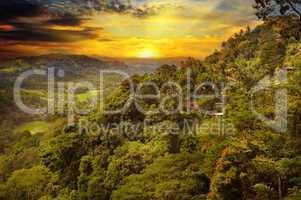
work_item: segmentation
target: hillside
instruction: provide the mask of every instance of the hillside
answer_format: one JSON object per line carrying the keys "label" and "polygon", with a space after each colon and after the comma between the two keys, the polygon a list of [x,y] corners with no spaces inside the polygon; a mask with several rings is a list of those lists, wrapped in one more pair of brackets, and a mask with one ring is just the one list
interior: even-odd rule
{"label": "hillside", "polygon": [[[11,60],[1,64],[0,69],[0,119],[2,126],[7,128],[34,121],[47,120],[53,120],[59,117],[58,116],[48,115],[29,115],[28,113],[24,113],[15,105],[13,97],[13,91],[14,83],[21,74],[30,70],[46,70],[53,68],[55,69],[55,85],[59,82],[63,82],[67,84],[69,82],[78,83],[82,81],[88,81],[96,87],[96,90],[99,90],[100,72],[104,70],[119,71],[130,75],[137,74],[141,74],[152,71],[154,68],[146,67],[139,67],[126,65],[125,63],[111,59],[106,61],[82,55],[73,55],[51,54],[42,56],[24,57]],[[24,81],[22,85],[22,96],[25,104],[36,108],[47,106],[48,84],[47,76],[43,76],[33,75]],[[125,78],[117,74],[106,74],[105,79],[105,92],[110,92],[118,84]],[[87,91],[83,90],[77,95],[80,103],[89,100],[90,96],[98,92],[96,91]],[[64,72],[63,77],[58,76],[59,70]]]}
{"label": "hillside", "polygon": [[[2,146],[0,160],[0,199],[7,200],[19,199],[60,200],[203,200],[282,200],[299,200],[301,193],[301,151],[300,147],[301,115],[301,26],[298,20],[288,17],[270,19],[253,30],[248,29],[236,34],[222,44],[222,48],[202,61],[190,58],[178,65],[163,65],[151,73],[134,75],[111,88],[103,102],[104,109],[79,118],[86,123],[79,122],[67,127],[60,125],[50,127],[51,131],[41,134],[31,135],[27,133],[10,135],[0,130]],[[287,94],[287,115],[285,119],[275,111],[279,98],[276,94]],[[288,73],[284,82],[272,76],[284,70]],[[86,67],[88,57],[77,57],[72,59]],[[103,111],[122,109],[122,112],[108,114]],[[96,65],[103,66],[103,62],[94,60],[91,69]],[[87,68],[79,68],[80,76],[86,73]],[[283,120],[287,120],[287,126],[282,129]],[[39,62],[43,66],[43,59],[38,58],[35,63]],[[50,66],[57,62],[55,57]],[[276,119],[276,123],[266,123]],[[262,119],[255,114],[261,113]],[[63,69],[69,69],[65,63]]]}
{"label": "hillside", "polygon": [[19,74],[23,71],[30,69],[41,69],[56,68],[61,69],[65,71],[67,75],[72,76],[81,76],[86,73],[91,73],[96,70],[103,70],[107,69],[129,71],[129,73],[133,73],[135,69],[135,72],[139,73],[143,73],[148,72],[149,69],[141,67],[138,71],[137,69],[127,65],[125,63],[118,61],[112,59],[103,61],[99,59],[94,58],[82,55],[71,55],[53,54],[48,55],[28,57],[25,57],[8,61],[0,65],[0,71],[2,76],[8,75],[10,76]]}

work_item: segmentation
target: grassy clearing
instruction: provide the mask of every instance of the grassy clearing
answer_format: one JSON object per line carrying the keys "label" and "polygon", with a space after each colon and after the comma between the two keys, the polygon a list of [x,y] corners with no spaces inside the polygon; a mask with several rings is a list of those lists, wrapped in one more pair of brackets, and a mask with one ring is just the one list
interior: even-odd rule
{"label": "grassy clearing", "polygon": [[27,131],[34,135],[38,133],[44,133],[49,132],[49,131],[51,128],[51,123],[50,123],[43,121],[35,121],[27,123],[21,125],[15,129],[15,132],[20,133],[26,132]]}

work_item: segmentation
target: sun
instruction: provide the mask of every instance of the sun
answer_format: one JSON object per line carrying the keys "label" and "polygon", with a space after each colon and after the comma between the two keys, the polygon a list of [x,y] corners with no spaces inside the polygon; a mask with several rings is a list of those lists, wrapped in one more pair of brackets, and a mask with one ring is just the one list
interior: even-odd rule
{"label": "sun", "polygon": [[152,58],[159,57],[159,53],[153,48],[146,48],[144,49],[140,51],[139,51],[137,56],[141,58]]}

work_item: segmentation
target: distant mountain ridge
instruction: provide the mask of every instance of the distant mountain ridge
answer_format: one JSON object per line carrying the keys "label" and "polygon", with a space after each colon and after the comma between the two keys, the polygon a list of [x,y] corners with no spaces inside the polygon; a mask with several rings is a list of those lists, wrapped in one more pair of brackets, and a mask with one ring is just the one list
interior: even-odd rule
{"label": "distant mountain ridge", "polygon": [[[56,77],[59,81],[68,82],[89,81],[95,84],[99,84],[100,70],[117,71],[130,75],[148,73],[155,70],[159,66],[130,66],[121,61],[110,59],[103,60],[83,55],[48,54],[50,55],[47,55],[24,57],[13,59],[3,63],[0,63],[0,110],[6,106],[11,107],[13,102],[13,87],[16,80],[19,75],[28,70],[35,69],[42,69],[55,68],[56,73],[59,69],[64,71],[64,77],[60,78]],[[47,77],[33,76],[24,81],[23,87],[30,90],[40,90],[44,91],[47,87]],[[114,81],[114,85],[126,77],[119,77],[122,75],[115,74],[119,76],[118,80]],[[107,78],[112,76],[112,74],[107,76]]]}
{"label": "distant mountain ridge", "polygon": [[[83,55],[74,55],[54,54],[50,54],[48,55],[34,56],[26,57],[22,57],[14,59],[13,59],[2,64],[2,67],[8,64],[17,64],[21,62],[25,65],[32,67],[40,68],[55,67],[62,67],[66,68],[71,66],[76,67],[88,67],[107,68],[109,64],[110,65],[114,64],[116,65],[117,63],[115,63],[107,61],[102,61],[102,60]],[[119,63],[118,62],[118,67],[122,66],[124,67],[128,67],[123,63]]]}
{"label": "distant mountain ridge", "polygon": [[[88,71],[95,70],[119,70],[130,73],[130,74],[135,73],[141,74],[142,73],[150,72],[154,70],[160,66],[148,65],[141,64],[138,68],[137,65],[133,65],[127,64],[120,60],[116,60],[112,58],[108,59],[104,59],[92,57],[84,55],[60,54],[49,54],[47,55],[22,57],[10,60],[0,64],[0,72],[1,74],[1,69],[13,67],[19,69],[16,71],[22,71],[26,69],[33,68],[48,68],[52,67],[59,68],[65,71],[74,72],[78,70],[85,70],[83,71],[90,70]],[[6,71],[11,71],[10,69]]]}

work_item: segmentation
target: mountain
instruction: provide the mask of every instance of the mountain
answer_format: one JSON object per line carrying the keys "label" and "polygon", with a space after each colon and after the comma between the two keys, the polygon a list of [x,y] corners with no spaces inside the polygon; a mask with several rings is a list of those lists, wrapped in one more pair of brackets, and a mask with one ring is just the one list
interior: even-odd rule
{"label": "mountain", "polygon": [[[100,76],[100,72],[104,70],[109,71],[114,71],[110,74],[105,74],[106,88],[113,88],[124,79],[123,75],[113,73],[121,72],[130,76],[136,74],[142,74],[153,71],[158,66],[140,66],[140,67],[128,65],[121,61],[113,59],[107,59],[103,60],[83,55],[73,55],[51,54],[49,55],[27,57],[23,57],[10,60],[1,64],[0,65],[0,110],[3,113],[11,111],[8,117],[6,115],[7,120],[23,122],[24,121],[30,121],[33,117],[27,117],[25,113],[21,113],[15,106],[13,98],[13,87],[18,76],[27,71],[33,69],[38,69],[47,70],[51,68],[55,68],[55,78],[56,82],[66,82],[64,83],[72,82],[77,83],[83,81],[89,81],[95,86],[99,87]],[[24,95],[30,104],[39,105],[44,105],[47,97],[48,81],[47,76],[40,76],[34,75],[25,80],[22,85],[22,88],[25,93]],[[59,77],[58,74],[59,70],[63,71],[63,77]]]}
{"label": "mountain", "polygon": [[[288,17],[269,19],[253,30],[247,29],[236,34],[223,43],[221,48],[203,60],[190,58],[179,64],[163,65],[152,72],[141,75],[134,75],[130,78],[119,82],[112,76],[109,81],[114,83],[103,102],[104,110],[124,109],[120,112],[105,113],[101,109],[84,116],[79,116],[80,120],[69,126],[65,123],[50,123],[46,120],[13,129],[6,126],[0,129],[0,200],[33,199],[69,200],[73,199],[94,200],[239,200],[299,200],[301,193],[301,151],[300,147],[301,113],[301,28],[299,20]],[[8,65],[1,70],[8,77],[19,69]],[[31,57],[30,61],[21,60],[21,67],[26,62],[29,68],[38,61]],[[76,56],[73,60],[84,65],[89,58]],[[277,81],[274,75],[286,70],[286,78]],[[54,57],[50,63],[70,63],[64,57],[57,61]],[[94,69],[102,68],[98,60],[93,59],[96,64],[88,68]],[[78,71],[85,72],[86,68],[75,67]],[[139,96],[133,95],[132,91],[139,91]],[[87,78],[88,73],[78,73]],[[69,66],[63,65],[64,69],[69,70]],[[19,66],[17,60],[14,65]]]}
{"label": "mountain", "polygon": [[[108,194],[112,200],[144,199],[177,199],[181,200],[200,199],[262,199],[266,200],[287,198],[297,200],[301,192],[299,185],[301,180],[300,144],[301,116],[301,90],[301,26],[298,20],[288,18],[272,18],[253,30],[249,29],[239,32],[223,43],[221,49],[203,60],[188,59],[177,66],[164,64],[153,73],[140,76],[133,76],[131,80],[135,87],[146,85],[141,94],[157,96],[152,99],[139,99],[129,106],[122,113],[99,114],[94,121],[103,123],[105,127],[111,124],[127,124],[138,129],[137,133],[131,129],[121,133],[119,138],[111,138],[116,146],[105,147],[101,144],[94,147],[109,149],[113,151],[108,158],[108,164],[99,167],[90,168],[92,172],[88,175],[82,170],[77,183],[89,189],[79,191],[79,195],[90,195],[93,187],[88,184],[96,180],[102,187],[100,194]],[[128,104],[131,94],[128,83],[124,82],[109,96],[105,109],[119,109]],[[84,157],[80,166],[96,163],[99,156],[105,158],[105,153],[100,152],[95,156]],[[287,82],[280,83],[271,78],[283,70],[287,70]],[[262,80],[271,79],[271,85],[259,91]],[[280,115],[276,106],[286,109],[287,117]],[[160,91],[157,97],[158,92],[148,85],[151,81]],[[178,87],[165,87],[170,82]],[[186,94],[192,91],[198,98]],[[286,94],[289,102],[284,102]],[[71,182],[76,180],[69,176]],[[286,92],[279,94],[284,88]],[[134,105],[139,104],[139,109]],[[189,80],[186,74],[190,74]],[[181,110],[177,110],[179,104]],[[147,121],[147,127],[143,126]],[[104,139],[100,143],[108,141]]]}

